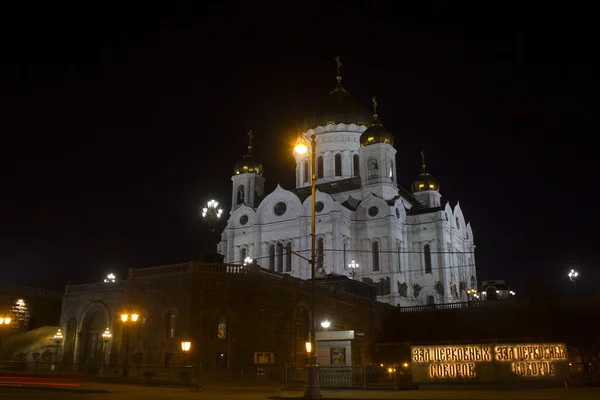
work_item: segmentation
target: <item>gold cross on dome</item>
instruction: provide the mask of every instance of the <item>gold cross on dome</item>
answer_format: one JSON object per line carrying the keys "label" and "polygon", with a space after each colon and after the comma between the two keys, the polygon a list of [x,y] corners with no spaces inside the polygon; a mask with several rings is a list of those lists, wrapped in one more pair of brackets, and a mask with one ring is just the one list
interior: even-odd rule
{"label": "gold cross on dome", "polygon": [[255,137],[252,131],[253,130],[249,130],[247,133],[247,134],[249,138],[249,144],[251,147],[252,141],[252,139]]}
{"label": "gold cross on dome", "polygon": [[377,114],[377,108],[378,104],[375,95],[374,97],[373,95],[372,100],[374,107],[374,114]]}
{"label": "gold cross on dome", "polygon": [[340,71],[342,64],[342,63],[339,56],[336,56],[335,59],[337,66],[337,73],[338,77],[340,75]]}

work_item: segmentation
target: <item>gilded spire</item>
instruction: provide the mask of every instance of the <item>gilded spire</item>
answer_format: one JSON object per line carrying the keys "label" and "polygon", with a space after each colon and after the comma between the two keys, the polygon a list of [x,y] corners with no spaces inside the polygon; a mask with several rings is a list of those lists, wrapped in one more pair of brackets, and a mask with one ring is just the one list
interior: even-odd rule
{"label": "gilded spire", "polygon": [[339,85],[340,84],[341,84],[342,77],[341,74],[341,69],[342,63],[339,56],[335,56],[335,61],[337,65],[337,75],[336,79]]}
{"label": "gilded spire", "polygon": [[421,152],[421,157],[422,165],[421,163],[422,171],[425,172],[426,172],[426,168],[425,159],[424,151],[422,149]]}
{"label": "gilded spire", "polygon": [[248,154],[251,154],[252,148],[252,139],[255,137],[251,129],[247,133],[249,140],[248,150]]}
{"label": "gilded spire", "polygon": [[374,121],[377,121],[378,118],[377,109],[378,104],[375,96],[372,97],[373,107],[373,117]]}

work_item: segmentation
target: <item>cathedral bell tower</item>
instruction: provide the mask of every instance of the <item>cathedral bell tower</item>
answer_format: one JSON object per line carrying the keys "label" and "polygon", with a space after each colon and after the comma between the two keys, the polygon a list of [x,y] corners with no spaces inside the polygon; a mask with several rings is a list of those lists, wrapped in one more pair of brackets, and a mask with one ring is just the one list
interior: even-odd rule
{"label": "cathedral bell tower", "polygon": [[360,147],[359,151],[360,161],[360,174],[365,197],[370,193],[387,200],[397,197],[398,191],[396,180],[396,172],[395,157],[396,151],[393,146],[394,142],[394,137],[382,124],[377,113],[377,102],[375,97],[372,98],[374,108],[373,121],[370,127],[365,130],[360,137]]}
{"label": "cathedral bell tower", "polygon": [[423,151],[421,151],[421,160],[422,158],[421,172],[412,184],[412,191],[414,196],[421,204],[427,208],[439,207],[441,204],[441,195],[439,192],[440,187],[439,183],[432,175],[427,172],[425,161],[425,156]]}
{"label": "cathedral bell tower", "polygon": [[264,196],[264,188],[265,178],[262,177],[263,171],[263,166],[252,154],[252,140],[254,136],[251,129],[247,134],[249,139],[248,152],[244,157],[235,164],[234,173],[232,177],[233,186],[232,195],[232,211],[243,205],[256,208]]}

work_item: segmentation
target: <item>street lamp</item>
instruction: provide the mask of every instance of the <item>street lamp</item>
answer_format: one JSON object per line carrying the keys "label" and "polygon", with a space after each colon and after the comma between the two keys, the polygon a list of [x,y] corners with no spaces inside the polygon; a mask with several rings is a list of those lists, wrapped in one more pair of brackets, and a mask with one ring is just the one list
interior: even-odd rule
{"label": "street lamp", "polygon": [[4,329],[8,330],[11,320],[11,317],[5,316],[0,315],[0,348],[1,350],[1,345],[3,334],[3,332],[6,330]]}
{"label": "street lamp", "polygon": [[579,276],[579,273],[575,270],[573,269],[572,268],[568,274],[568,276],[569,278],[573,284],[575,295],[577,294],[576,282]]}
{"label": "street lamp", "polygon": [[354,261],[356,260],[352,259],[350,263],[349,262],[348,267],[350,270],[350,274],[353,280],[354,278],[355,280],[356,270],[358,267],[359,269],[359,264]]}
{"label": "street lamp", "polygon": [[115,283],[116,281],[116,277],[113,273],[109,273],[104,280],[104,283]]}
{"label": "street lamp", "polygon": [[107,327],[105,331],[102,335],[103,345],[104,343],[103,356],[103,365],[106,369],[106,359],[108,343],[109,343],[112,337],[112,335],[108,327]]}
{"label": "street lamp", "polygon": [[[316,254],[315,237],[316,233],[315,218],[316,213],[315,209],[316,179],[316,133],[310,137],[311,146],[310,159],[311,185],[311,285],[311,300],[310,305],[311,309],[310,318],[310,342],[307,342],[307,352],[308,354],[306,368],[307,372],[304,397],[309,398],[320,397],[321,395],[318,376],[319,368],[317,357],[312,341],[316,340],[315,334],[316,330],[315,303],[315,280]],[[305,140],[301,139],[294,148],[295,152],[301,155],[306,153],[308,150]],[[306,138],[304,134],[301,135]]]}
{"label": "street lamp", "polygon": [[57,367],[58,363],[58,354],[59,348],[63,340],[63,335],[60,328],[59,328],[57,332],[53,337],[56,344],[55,366],[55,368]]}
{"label": "street lamp", "polygon": [[223,211],[222,209],[218,208],[219,203],[213,199],[208,202],[202,210],[202,216],[211,228],[212,229],[215,224],[219,221]]}
{"label": "street lamp", "polygon": [[124,326],[123,332],[125,335],[125,331],[127,331],[126,337],[126,341],[125,356],[123,366],[123,370],[122,374],[124,378],[128,376],[128,359],[130,339],[130,332],[127,328],[133,326],[138,320],[139,314],[135,313],[129,314],[124,312],[121,316],[121,320]]}
{"label": "street lamp", "polygon": [[184,354],[183,364],[185,365],[187,364],[186,360],[186,356],[189,352],[191,348],[191,342],[189,341],[182,341],[181,344],[181,348]]}
{"label": "street lamp", "polygon": [[325,329],[329,328],[331,324],[330,322],[331,321],[325,320],[321,322],[321,327]]}
{"label": "street lamp", "polygon": [[467,289],[466,292],[468,296],[468,299],[471,300],[474,298],[478,298],[479,296],[477,294],[477,289]]}
{"label": "street lamp", "polygon": [[243,265],[246,266],[252,264],[254,260],[252,258],[248,257],[246,257],[243,261]]}

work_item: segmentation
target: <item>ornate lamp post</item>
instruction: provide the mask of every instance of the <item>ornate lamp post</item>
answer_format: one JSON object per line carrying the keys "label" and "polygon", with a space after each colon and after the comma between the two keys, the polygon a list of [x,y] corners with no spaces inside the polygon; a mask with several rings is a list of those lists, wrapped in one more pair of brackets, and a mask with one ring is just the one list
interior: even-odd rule
{"label": "ornate lamp post", "polygon": [[[315,239],[316,234],[315,217],[316,213],[315,209],[316,179],[316,134],[313,134],[310,139],[311,146],[310,161],[311,183],[311,285],[311,297],[310,306],[311,310],[310,317],[310,342],[305,343],[308,355],[306,369],[307,372],[304,398],[313,398],[321,396],[319,384],[319,366],[315,347],[312,343],[315,339],[316,323],[315,296],[315,282],[316,252]],[[293,150],[300,155],[307,153],[308,148],[304,140],[300,140]]]}
{"label": "ornate lamp post", "polygon": [[53,337],[56,344],[55,366],[55,368],[57,367],[58,363],[58,354],[59,348],[63,340],[63,335],[60,328],[59,328],[57,332]]}
{"label": "ornate lamp post", "polygon": [[213,199],[208,201],[202,210],[202,215],[203,219],[207,222],[210,228],[214,231],[213,227],[220,219],[223,212],[222,208],[218,208],[219,203]]}
{"label": "ornate lamp post", "polygon": [[468,300],[472,300],[479,297],[477,293],[477,289],[467,289],[466,292],[468,296]]}
{"label": "ornate lamp post", "polygon": [[575,270],[573,269],[572,268],[568,274],[568,276],[570,280],[573,284],[575,295],[577,295],[577,291],[576,282],[579,276],[579,273]]}
{"label": "ornate lamp post", "polygon": [[350,274],[353,280],[354,278],[355,280],[356,270],[358,267],[359,269],[359,264],[354,261],[356,260],[352,259],[350,263],[349,262],[348,267],[350,270]]}
{"label": "ornate lamp post", "polygon": [[105,331],[102,335],[103,345],[103,365],[106,371],[106,362],[107,350],[109,342],[111,341],[112,335],[108,327],[107,327]]}
{"label": "ornate lamp post", "polygon": [[186,340],[181,342],[181,348],[184,355],[183,362],[184,366],[187,365],[187,355],[190,351],[191,347],[191,342]]}
{"label": "ornate lamp post", "polygon": [[126,340],[125,355],[123,366],[123,374],[122,372],[123,377],[128,377],[128,358],[129,352],[130,334],[130,330],[129,328],[133,327],[138,320],[139,314],[135,313],[129,314],[124,312],[121,316],[121,320],[123,323],[123,331],[124,335],[127,330],[126,336]]}

